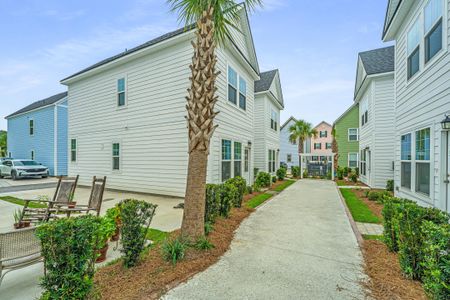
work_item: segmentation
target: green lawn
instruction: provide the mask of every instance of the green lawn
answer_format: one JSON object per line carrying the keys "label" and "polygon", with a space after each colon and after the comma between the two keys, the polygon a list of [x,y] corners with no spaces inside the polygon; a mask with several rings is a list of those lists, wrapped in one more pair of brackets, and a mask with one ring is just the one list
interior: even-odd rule
{"label": "green lawn", "polygon": [[359,199],[351,190],[345,189],[340,190],[351,213],[353,218],[356,222],[371,223],[380,223],[381,221],[377,216],[373,214],[366,204]]}
{"label": "green lawn", "polygon": [[163,241],[168,237],[169,234],[170,233],[151,228],[149,228],[147,234],[147,239],[153,241],[154,245],[159,243]]}
{"label": "green lawn", "polygon": [[284,182],[275,188],[274,187],[274,191],[279,192],[283,191],[285,189],[294,183],[295,183],[295,180],[288,180]]}
{"label": "green lawn", "polygon": [[265,193],[254,197],[248,201],[246,205],[251,208],[255,208],[262,204],[263,203],[267,200],[272,197],[272,195],[267,193]]}
{"label": "green lawn", "polygon": [[[2,196],[0,199],[1,200],[16,204],[23,206],[24,206],[25,202],[24,200],[10,196]],[[46,204],[35,202],[30,202],[29,205],[30,208],[46,208],[47,206]]]}
{"label": "green lawn", "polygon": [[383,241],[383,236],[381,235],[363,235],[365,234],[362,235],[365,240],[374,240]]}

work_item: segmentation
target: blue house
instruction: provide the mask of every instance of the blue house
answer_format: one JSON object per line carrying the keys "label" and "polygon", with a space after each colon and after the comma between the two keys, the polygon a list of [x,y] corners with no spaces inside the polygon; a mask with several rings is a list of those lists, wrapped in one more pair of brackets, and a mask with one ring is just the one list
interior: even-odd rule
{"label": "blue house", "polygon": [[63,92],[45,99],[37,101],[29,105],[6,117],[8,125],[8,156],[18,159],[32,159],[49,167],[50,176],[67,175],[68,163],[68,119],[67,92]]}

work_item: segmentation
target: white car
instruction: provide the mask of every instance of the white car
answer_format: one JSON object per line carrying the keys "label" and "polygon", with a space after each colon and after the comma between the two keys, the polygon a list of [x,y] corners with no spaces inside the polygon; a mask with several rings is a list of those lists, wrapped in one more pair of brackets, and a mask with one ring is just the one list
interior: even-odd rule
{"label": "white car", "polygon": [[36,161],[30,160],[24,160],[15,159],[11,160],[7,160],[3,161],[0,165],[0,179],[6,176],[10,177],[14,180],[27,177],[38,177],[47,178],[49,175],[48,167],[44,166]]}

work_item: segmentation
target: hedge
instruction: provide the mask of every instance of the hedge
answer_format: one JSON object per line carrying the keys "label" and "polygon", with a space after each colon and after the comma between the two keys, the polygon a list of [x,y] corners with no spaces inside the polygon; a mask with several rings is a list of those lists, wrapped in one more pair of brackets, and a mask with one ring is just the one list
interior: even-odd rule
{"label": "hedge", "polygon": [[257,175],[255,182],[255,184],[259,187],[270,187],[271,183],[271,176],[269,173],[263,172],[259,172]]}
{"label": "hedge", "polygon": [[300,171],[301,171],[299,166],[292,166],[291,168],[291,172],[293,177],[296,178],[300,177]]}
{"label": "hedge", "polygon": [[406,277],[423,280],[426,284],[426,288],[433,298],[442,299],[439,295],[449,287],[448,283],[449,263],[446,256],[441,253],[437,254],[436,249],[443,247],[449,236],[441,232],[448,230],[449,214],[435,208],[427,208],[419,206],[415,202],[405,199],[384,196],[383,200],[384,206],[382,213],[384,218],[384,240],[386,244],[391,251],[398,251],[399,255],[399,260],[402,271]]}
{"label": "hedge", "polygon": [[233,199],[233,203],[235,207],[241,207],[243,198],[247,188],[247,184],[245,179],[239,176],[235,177],[227,180],[226,183],[234,185],[237,189],[237,195],[238,196]]}
{"label": "hedge", "polygon": [[207,184],[206,189],[206,195],[205,218],[205,222],[212,224],[218,216],[228,217],[231,209],[237,202],[242,203],[242,200],[238,201],[240,193],[238,188],[233,184],[229,182],[225,182],[224,184]]}

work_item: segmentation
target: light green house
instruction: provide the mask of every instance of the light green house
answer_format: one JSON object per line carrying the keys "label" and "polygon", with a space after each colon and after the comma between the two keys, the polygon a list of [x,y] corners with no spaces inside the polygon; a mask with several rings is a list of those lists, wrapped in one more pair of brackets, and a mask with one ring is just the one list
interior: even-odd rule
{"label": "light green house", "polygon": [[336,140],[338,149],[337,151],[338,159],[338,166],[343,167],[349,167],[354,168],[358,167],[359,159],[359,108],[358,103],[355,103],[342,114],[334,123],[334,136]]}

